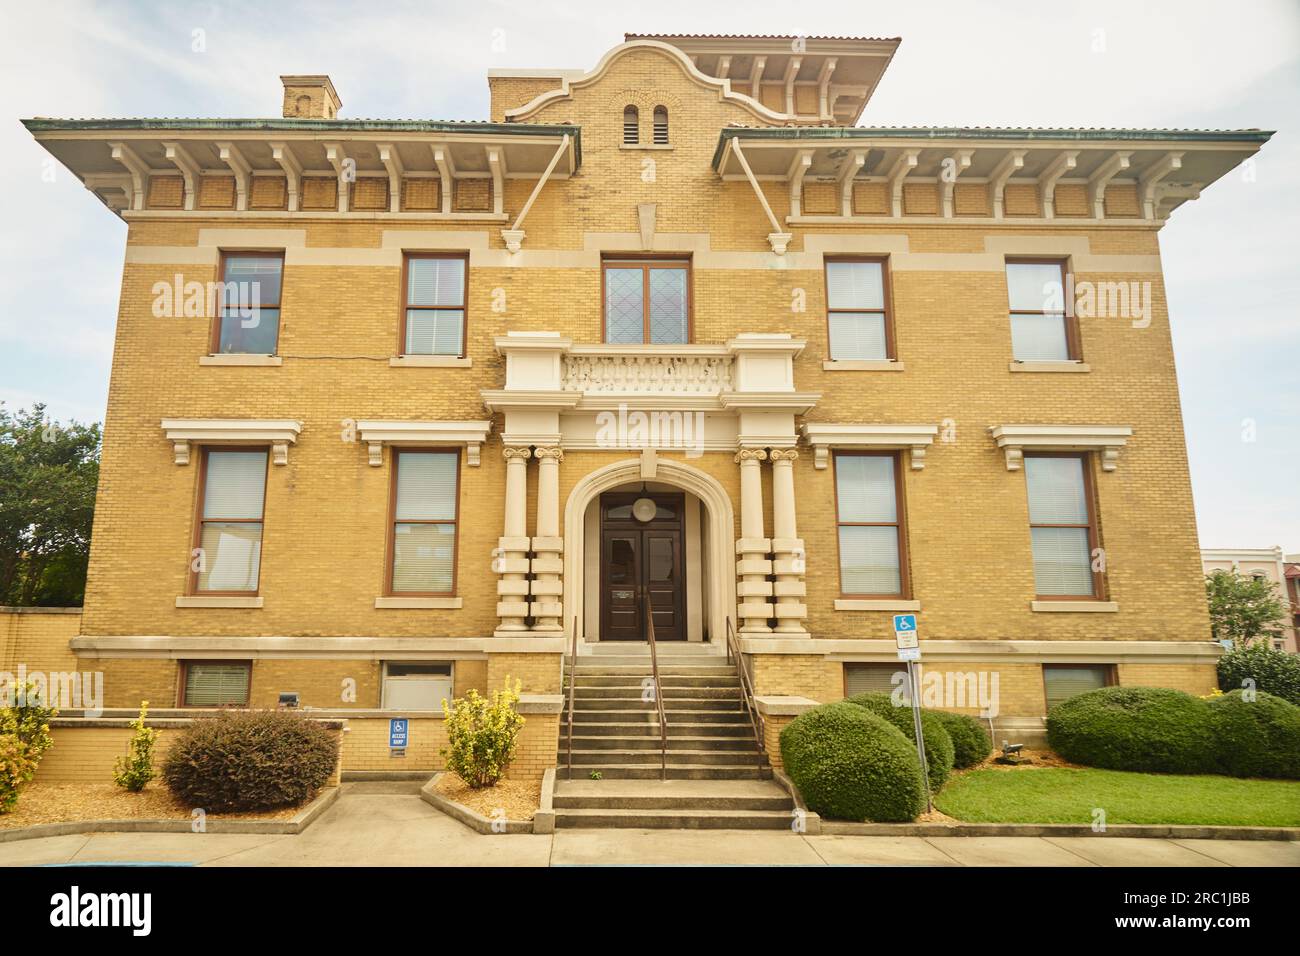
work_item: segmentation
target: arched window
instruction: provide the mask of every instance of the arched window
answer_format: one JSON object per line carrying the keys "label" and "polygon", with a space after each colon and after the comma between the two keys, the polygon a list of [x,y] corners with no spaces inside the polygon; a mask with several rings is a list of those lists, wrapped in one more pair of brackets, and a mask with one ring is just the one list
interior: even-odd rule
{"label": "arched window", "polygon": [[667,145],[669,141],[668,135],[668,112],[665,106],[658,106],[654,109],[653,118],[653,143],[657,145]]}
{"label": "arched window", "polygon": [[639,113],[637,107],[629,104],[625,109],[623,115],[623,144],[634,145],[639,142]]}

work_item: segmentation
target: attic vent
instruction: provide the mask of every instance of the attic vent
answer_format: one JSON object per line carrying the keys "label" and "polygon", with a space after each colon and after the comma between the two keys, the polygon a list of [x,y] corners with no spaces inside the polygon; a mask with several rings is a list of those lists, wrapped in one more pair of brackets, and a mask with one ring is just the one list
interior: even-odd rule
{"label": "attic vent", "polygon": [[634,145],[639,142],[639,112],[635,105],[630,105],[625,108],[623,115],[623,144]]}
{"label": "attic vent", "polygon": [[654,111],[653,116],[653,143],[656,145],[667,145],[669,141],[668,120],[668,110],[663,106],[657,106]]}

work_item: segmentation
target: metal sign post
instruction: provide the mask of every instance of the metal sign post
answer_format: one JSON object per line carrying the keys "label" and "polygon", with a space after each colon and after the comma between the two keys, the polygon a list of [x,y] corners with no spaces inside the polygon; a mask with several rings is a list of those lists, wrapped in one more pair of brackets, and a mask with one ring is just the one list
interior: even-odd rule
{"label": "metal sign post", "polygon": [[898,658],[906,663],[910,698],[912,708],[915,743],[925,789],[927,812],[934,810],[928,776],[928,765],[925,754],[920,708],[920,683],[919,668],[915,665],[921,658],[920,652],[916,616],[912,614],[900,614],[893,617]]}

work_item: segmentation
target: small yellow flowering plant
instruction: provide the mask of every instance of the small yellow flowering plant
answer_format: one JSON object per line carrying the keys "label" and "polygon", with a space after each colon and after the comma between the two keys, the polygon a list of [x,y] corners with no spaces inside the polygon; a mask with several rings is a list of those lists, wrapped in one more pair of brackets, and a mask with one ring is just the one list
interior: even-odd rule
{"label": "small yellow flowering plant", "polygon": [[465,697],[454,700],[450,705],[444,698],[442,705],[450,747],[439,751],[445,760],[447,769],[455,773],[472,789],[490,787],[498,782],[515,756],[519,733],[525,721],[515,708],[520,696],[521,682],[517,680],[512,685],[508,676],[503,687],[493,692],[489,700],[472,688]]}
{"label": "small yellow flowering plant", "polygon": [[116,761],[113,777],[117,785],[131,792],[140,792],[156,775],[153,764],[153,749],[159,732],[145,725],[149,701],[142,701],[138,718],[131,723],[136,732],[130,741],[128,753]]}
{"label": "small yellow flowering plant", "polygon": [[38,691],[32,683],[17,687],[13,705],[0,708],[0,814],[11,812],[16,805],[20,788],[33,778],[42,755],[52,742],[48,721],[58,714],[56,709],[43,706]]}

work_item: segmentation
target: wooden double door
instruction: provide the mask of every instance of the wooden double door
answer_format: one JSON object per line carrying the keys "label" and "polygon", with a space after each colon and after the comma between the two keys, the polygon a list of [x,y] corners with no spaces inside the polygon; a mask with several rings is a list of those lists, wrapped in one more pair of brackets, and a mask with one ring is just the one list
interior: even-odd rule
{"label": "wooden double door", "polygon": [[[651,493],[608,493],[600,498],[601,531],[600,598],[600,640],[647,641],[646,628],[647,606],[652,610],[656,641],[686,641],[684,547],[684,495]],[[655,502],[654,516],[643,522],[633,515],[633,504],[642,497]]]}

